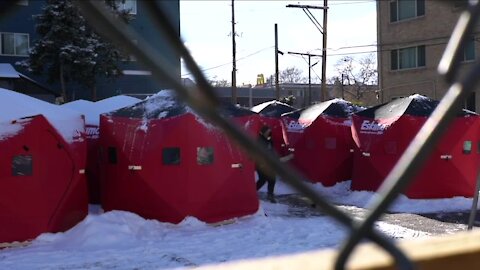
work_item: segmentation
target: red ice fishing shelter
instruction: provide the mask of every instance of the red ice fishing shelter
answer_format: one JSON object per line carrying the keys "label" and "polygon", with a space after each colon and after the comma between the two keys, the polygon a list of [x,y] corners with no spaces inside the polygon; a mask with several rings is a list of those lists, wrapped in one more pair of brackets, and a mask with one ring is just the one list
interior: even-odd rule
{"label": "red ice fishing shelter", "polygon": [[[57,106],[17,93],[0,88],[0,147],[1,151],[0,162],[0,242],[24,241],[32,239],[45,232],[55,232],[67,230],[83,219],[87,215],[88,209],[87,193],[84,175],[86,147],[82,132],[84,127],[83,119],[80,114],[71,114],[63,110],[54,110]],[[36,114],[43,111],[45,114]]]}
{"label": "red ice fishing shelter", "polygon": [[[124,210],[134,212],[146,218],[152,218],[165,222],[178,223],[188,216],[192,216],[209,223],[213,223],[255,213],[259,207],[255,184],[253,162],[219,130],[208,123],[192,112],[190,108],[177,99],[171,91],[160,91],[159,93],[133,106],[102,115],[100,121],[100,143],[103,154],[103,164],[106,176],[102,179],[102,205],[105,210]],[[257,136],[259,129],[258,115],[247,109],[225,104],[222,110],[223,115],[239,125],[252,136]]]}
{"label": "red ice fishing shelter", "polygon": [[338,182],[351,179],[353,164],[353,153],[354,143],[351,134],[351,114],[361,109],[361,107],[356,106],[351,103],[341,99],[334,99],[325,102],[319,103],[303,109],[288,113],[282,115],[282,124],[285,136],[285,140],[289,148],[294,151],[294,157],[291,163],[310,181],[315,182],[319,182],[326,186],[331,186]]}
{"label": "red ice fishing shelter", "polygon": [[141,101],[140,99],[128,96],[119,95],[95,102],[83,100],[77,100],[61,105],[62,106],[82,113],[85,117],[85,128],[87,147],[87,159],[85,175],[86,175],[89,199],[89,203],[96,204],[100,204],[100,178],[101,170],[99,156],[99,122],[100,114],[105,113],[125,107],[129,106]]}
{"label": "red ice fishing shelter", "polygon": [[251,110],[259,114],[260,116],[261,125],[266,125],[270,127],[272,131],[272,136],[273,144],[274,148],[278,154],[282,156],[287,154],[287,150],[283,135],[282,126],[280,118],[282,114],[291,112],[297,109],[287,104],[274,100],[262,103],[251,108]]}
{"label": "red ice fishing shelter", "polygon": [[[419,95],[412,96],[398,99],[354,114],[353,119],[352,134],[359,151],[355,151],[354,164],[354,171],[352,179],[352,190],[377,190],[429,116],[438,105],[438,101]],[[472,112],[463,109],[451,124],[417,174],[404,194],[410,198],[447,198],[457,196],[473,197],[477,175],[479,170],[480,158],[479,150],[480,142],[480,116]]]}

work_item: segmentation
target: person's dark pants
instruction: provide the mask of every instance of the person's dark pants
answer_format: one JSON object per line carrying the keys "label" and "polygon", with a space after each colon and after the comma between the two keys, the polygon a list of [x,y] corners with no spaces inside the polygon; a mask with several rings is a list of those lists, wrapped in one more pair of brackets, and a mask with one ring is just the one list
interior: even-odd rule
{"label": "person's dark pants", "polygon": [[274,189],[276,181],[275,177],[273,177],[259,171],[257,171],[258,176],[258,180],[256,183],[256,187],[258,191],[265,183],[268,183],[267,190],[267,191],[269,195],[273,195],[274,193]]}

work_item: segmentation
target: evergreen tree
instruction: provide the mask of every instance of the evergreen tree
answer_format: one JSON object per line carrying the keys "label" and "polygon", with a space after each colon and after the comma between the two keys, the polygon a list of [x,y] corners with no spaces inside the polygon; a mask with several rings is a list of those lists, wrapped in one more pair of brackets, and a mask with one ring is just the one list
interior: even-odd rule
{"label": "evergreen tree", "polygon": [[[92,90],[91,99],[96,100],[96,87],[97,77],[114,77],[122,75],[118,65],[123,58],[119,50],[96,34],[70,0],[48,0],[43,9],[43,13],[35,16],[36,23],[36,30],[40,37],[29,51],[29,58],[19,63],[19,65],[36,74],[47,74],[49,83],[60,82],[64,102],[68,101],[66,82],[72,81]],[[104,1],[116,12],[128,22],[128,11],[119,11],[115,0]]]}

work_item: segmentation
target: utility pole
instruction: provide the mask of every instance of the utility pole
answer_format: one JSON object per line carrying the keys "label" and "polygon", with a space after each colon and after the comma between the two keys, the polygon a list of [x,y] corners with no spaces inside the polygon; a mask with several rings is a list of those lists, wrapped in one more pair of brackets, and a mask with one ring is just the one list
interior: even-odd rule
{"label": "utility pole", "polygon": [[[324,0],[324,6],[300,5],[291,4],[286,6],[288,8],[301,8],[307,16],[321,33],[323,38],[322,43],[322,76],[321,81],[322,79],[321,86],[322,84],[320,98],[323,102],[326,98],[326,61],[327,55],[326,51],[327,43],[327,20],[328,0]],[[309,9],[323,9],[323,27],[313,15]]]}
{"label": "utility pole", "polygon": [[307,53],[289,52],[287,53],[290,54],[305,56],[308,56],[308,97],[308,104],[309,106],[312,102],[312,98],[311,79],[311,68],[317,64],[318,62],[312,65],[311,62],[311,57],[322,57],[322,55],[313,54]]}
{"label": "utility pole", "polygon": [[311,81],[311,56],[312,55],[308,54],[308,67],[309,65],[308,72],[308,87],[309,93],[308,104],[310,105],[312,102],[312,98]]}
{"label": "utility pole", "polygon": [[231,1],[232,11],[232,22],[231,20],[232,26],[232,66],[232,75],[231,90],[232,88],[231,99],[233,104],[237,104],[237,99],[236,78],[236,43],[235,38],[236,34],[235,29],[235,19],[234,4],[234,0]]}
{"label": "utility pole", "polygon": [[278,28],[276,22],[274,26],[275,44],[275,84],[276,100],[279,100],[280,98],[279,78],[279,71],[278,56],[279,52],[278,47]]}
{"label": "utility pole", "polygon": [[327,46],[327,11],[328,7],[327,5],[328,0],[324,0],[323,19],[323,30],[322,51],[322,56],[323,54],[322,61],[322,75],[321,73],[322,81],[322,91],[321,89],[322,95],[322,101],[326,101],[326,66],[327,54],[326,50]]}

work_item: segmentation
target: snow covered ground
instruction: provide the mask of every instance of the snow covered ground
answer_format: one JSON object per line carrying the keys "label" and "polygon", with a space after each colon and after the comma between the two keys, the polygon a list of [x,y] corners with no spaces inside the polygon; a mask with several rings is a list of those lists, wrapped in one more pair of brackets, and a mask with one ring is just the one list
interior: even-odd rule
{"label": "snow covered ground", "polygon": [[[182,268],[245,259],[290,254],[327,248],[336,247],[346,238],[346,231],[330,218],[321,214],[313,215],[292,215],[290,205],[283,203],[275,204],[261,201],[261,208],[255,215],[241,218],[229,224],[218,226],[209,225],[190,217],[177,225],[144,219],[132,213],[117,211],[103,213],[98,207],[92,206],[89,214],[85,220],[67,232],[41,235],[26,247],[4,249],[0,251],[0,269],[161,269]],[[466,211],[471,207],[471,199],[457,198],[438,200],[411,200],[401,197],[390,211],[395,212],[420,213]],[[335,203],[354,208],[364,206],[376,195],[371,192],[353,192],[349,190],[350,182],[343,182],[327,189],[320,184],[311,186]],[[381,221],[376,224],[378,229],[395,239],[406,239],[415,237],[429,237],[429,233],[400,226],[391,222]],[[278,182],[276,190],[278,195],[293,193],[283,184]],[[459,225],[458,230],[464,229],[464,225]]]}

